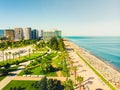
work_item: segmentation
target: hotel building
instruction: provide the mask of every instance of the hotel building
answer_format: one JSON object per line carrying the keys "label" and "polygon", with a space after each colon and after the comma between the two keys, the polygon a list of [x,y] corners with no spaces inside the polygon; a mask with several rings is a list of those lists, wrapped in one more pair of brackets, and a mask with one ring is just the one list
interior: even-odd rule
{"label": "hotel building", "polygon": [[25,28],[23,32],[24,32],[24,39],[27,40],[33,39],[32,38],[31,28],[30,27],[26,27],[28,28]]}
{"label": "hotel building", "polygon": [[9,41],[14,41],[15,39],[15,34],[13,29],[7,29],[9,30],[5,30],[4,35],[8,40]]}
{"label": "hotel building", "polygon": [[4,30],[0,30],[0,37],[4,37]]}
{"label": "hotel building", "polygon": [[34,29],[32,31],[32,38],[30,39],[38,39],[38,30]]}
{"label": "hotel building", "polygon": [[60,30],[48,31],[41,30],[41,36],[43,40],[47,41],[51,39],[53,37],[61,38],[61,31]]}
{"label": "hotel building", "polygon": [[23,29],[21,28],[16,28],[14,29],[15,33],[15,41],[23,40]]}

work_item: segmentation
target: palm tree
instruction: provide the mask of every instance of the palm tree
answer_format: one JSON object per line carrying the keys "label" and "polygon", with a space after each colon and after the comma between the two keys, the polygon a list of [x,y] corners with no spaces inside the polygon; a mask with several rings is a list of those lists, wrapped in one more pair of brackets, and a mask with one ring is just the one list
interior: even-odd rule
{"label": "palm tree", "polygon": [[15,54],[16,53],[12,53],[13,59],[14,61]]}
{"label": "palm tree", "polygon": [[69,73],[70,69],[67,67],[67,63],[65,62],[63,62],[63,71],[65,72],[66,76],[66,80],[68,80]]}
{"label": "palm tree", "polygon": [[74,90],[73,83],[74,82],[70,79],[64,82],[65,89],[63,90]]}
{"label": "palm tree", "polygon": [[35,53],[35,49],[32,49],[33,55]]}
{"label": "palm tree", "polygon": [[83,81],[83,77],[79,76],[75,79],[79,82],[79,86],[80,90],[81,90],[81,84]]}
{"label": "palm tree", "polygon": [[16,59],[17,52],[14,53]]}
{"label": "palm tree", "polygon": [[17,53],[19,57],[19,61],[20,59],[20,52]]}
{"label": "palm tree", "polygon": [[50,67],[51,64],[49,60],[45,59],[43,59],[41,63],[41,68],[43,73],[45,73],[49,71]]}
{"label": "palm tree", "polygon": [[7,52],[5,53],[6,59],[7,61],[8,58],[8,53]]}
{"label": "palm tree", "polygon": [[70,60],[70,66],[73,67],[73,64],[74,62]]}
{"label": "palm tree", "polygon": [[30,56],[31,49],[29,48],[28,50],[29,54],[29,58]]}
{"label": "palm tree", "polygon": [[9,56],[9,59],[11,59],[11,52],[8,52]]}
{"label": "palm tree", "polygon": [[76,85],[76,81],[77,71],[77,66],[73,66],[73,69],[75,77],[75,83]]}
{"label": "palm tree", "polygon": [[0,49],[2,50],[3,58],[3,62],[4,60],[4,52],[5,48]]}
{"label": "palm tree", "polygon": [[64,70],[66,74],[66,80],[68,80],[69,74],[70,69],[68,67]]}

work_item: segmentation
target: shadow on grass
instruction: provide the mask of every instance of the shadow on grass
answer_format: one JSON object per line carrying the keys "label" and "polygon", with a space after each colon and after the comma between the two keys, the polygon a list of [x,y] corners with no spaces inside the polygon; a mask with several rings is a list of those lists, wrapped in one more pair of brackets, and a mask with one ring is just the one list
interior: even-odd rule
{"label": "shadow on grass", "polygon": [[26,90],[26,88],[24,87],[18,86],[20,87],[10,87],[10,89],[8,90]]}
{"label": "shadow on grass", "polygon": [[14,76],[18,74],[15,73],[9,73],[8,76]]}
{"label": "shadow on grass", "polygon": [[51,70],[49,71],[40,71],[41,74],[47,74],[54,73],[58,71],[60,71],[60,69],[58,68],[51,68]]}

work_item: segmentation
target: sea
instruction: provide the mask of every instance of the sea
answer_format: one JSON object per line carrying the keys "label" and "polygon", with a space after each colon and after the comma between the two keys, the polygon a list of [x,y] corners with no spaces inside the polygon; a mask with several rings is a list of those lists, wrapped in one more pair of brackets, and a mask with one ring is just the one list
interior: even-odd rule
{"label": "sea", "polygon": [[109,64],[115,68],[119,71],[120,71],[120,37],[96,37],[80,36],[66,36],[68,37],[64,37],[70,40],[74,43],[90,52],[91,53],[105,62]]}

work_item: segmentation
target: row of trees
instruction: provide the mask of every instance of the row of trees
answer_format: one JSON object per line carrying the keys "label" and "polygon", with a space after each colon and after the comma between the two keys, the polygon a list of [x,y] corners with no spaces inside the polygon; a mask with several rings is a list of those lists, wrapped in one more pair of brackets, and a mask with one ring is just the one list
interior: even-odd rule
{"label": "row of trees", "polygon": [[[20,59],[21,53],[19,52],[10,53],[12,52],[6,52],[5,54],[3,52],[3,55],[5,55],[6,59],[6,60],[10,59],[8,60],[13,59],[14,61],[15,57],[16,59],[18,55],[20,61]],[[4,56],[3,57],[3,62],[4,60]],[[11,58],[11,56],[12,56],[12,57]]]}
{"label": "row of trees", "polygon": [[[4,53],[4,51],[2,51],[3,57],[3,62],[4,60],[4,59],[9,60],[16,60],[14,59],[18,57],[19,61],[21,57],[21,55],[22,53],[27,51],[19,51],[15,52],[11,53],[13,52],[8,52]],[[35,53],[35,49],[30,49],[29,47],[28,51],[29,55],[30,58],[30,54],[31,52]],[[5,55],[5,59],[4,57]],[[11,56],[12,56],[12,57],[11,58]]]}
{"label": "row of trees", "polygon": [[19,40],[21,41],[11,42],[7,41],[0,43],[0,50],[4,50],[8,48],[8,47],[13,48],[20,47],[28,45],[37,43],[37,40]]}
{"label": "row of trees", "polygon": [[[13,52],[8,52],[4,53],[5,49],[7,49],[9,47],[13,48],[14,47],[18,47],[25,46],[31,44],[36,44],[36,40],[20,40],[22,41],[13,42],[5,41],[7,42],[0,43],[0,50],[2,51],[3,59],[4,62],[4,54],[6,58],[6,60],[9,59],[13,59],[14,60],[18,54],[19,58],[20,60],[20,57],[21,52],[20,51],[12,53]],[[28,53],[29,51],[29,57],[30,55],[31,50],[29,48]],[[11,58],[11,54],[12,56],[14,58]],[[32,50],[33,52],[35,51],[33,50]],[[8,58],[8,56],[9,56],[9,57]]]}
{"label": "row of trees", "polygon": [[[64,82],[65,90],[74,90],[74,87],[72,86],[76,85],[74,86],[78,85],[80,89],[81,90],[82,85],[81,85],[84,79],[83,78],[83,77],[77,75],[77,70],[78,70],[77,66],[74,66],[74,62],[71,60],[67,51],[64,51],[62,54],[62,67],[61,67],[65,73],[66,77],[66,81]],[[70,72],[74,74],[74,83],[71,79],[67,78],[70,76]]]}
{"label": "row of trees", "polygon": [[[74,82],[75,86],[78,85],[80,89],[81,90],[82,85],[81,85],[84,79],[83,78],[83,77],[77,75],[77,70],[78,70],[77,66],[72,65],[75,63],[70,59],[70,58],[68,54],[68,52],[66,56],[67,60],[67,61],[70,67],[71,72],[75,73],[74,74]],[[68,86],[67,88],[71,88],[73,87],[69,86],[72,82],[73,81],[70,80],[66,81],[66,82]],[[76,83],[76,81],[77,81],[77,82]],[[66,84],[65,83],[65,85],[66,85]]]}

